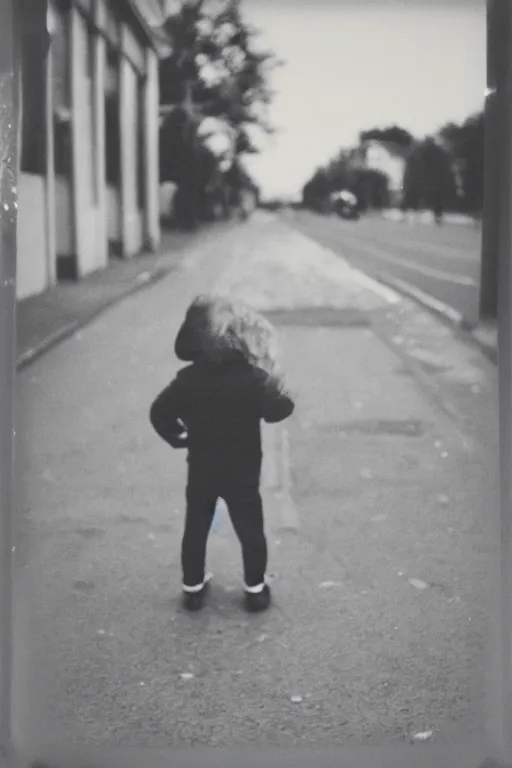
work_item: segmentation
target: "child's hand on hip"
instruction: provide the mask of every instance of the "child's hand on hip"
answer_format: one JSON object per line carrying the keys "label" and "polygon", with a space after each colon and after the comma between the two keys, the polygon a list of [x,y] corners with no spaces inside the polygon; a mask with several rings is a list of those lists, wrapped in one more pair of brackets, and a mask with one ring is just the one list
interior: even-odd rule
{"label": "child's hand on hip", "polygon": [[186,447],[188,444],[188,431],[186,425],[179,419],[179,423],[182,428],[182,432],[178,435],[177,439],[178,447]]}

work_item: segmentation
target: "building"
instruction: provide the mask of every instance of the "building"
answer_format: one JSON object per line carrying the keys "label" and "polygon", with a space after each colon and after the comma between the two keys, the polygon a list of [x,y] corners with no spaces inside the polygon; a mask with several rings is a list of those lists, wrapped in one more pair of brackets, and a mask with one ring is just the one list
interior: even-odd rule
{"label": "building", "polygon": [[[25,35],[22,47],[22,87],[20,177],[18,183],[18,239],[17,294],[19,300],[42,292],[61,279],[77,279],[107,266],[113,254],[128,259],[145,249],[156,250],[160,240],[158,130],[159,110],[158,49],[151,30],[134,0],[47,0],[47,48],[44,55],[33,45],[34,35]],[[32,4],[37,11],[43,0],[23,0],[25,19]]]}
{"label": "building", "polygon": [[401,204],[403,182],[406,164],[407,149],[392,142],[376,140],[367,140],[362,147],[363,160],[364,166],[369,169],[377,171],[383,174],[388,178],[390,201],[391,206],[396,206]]}

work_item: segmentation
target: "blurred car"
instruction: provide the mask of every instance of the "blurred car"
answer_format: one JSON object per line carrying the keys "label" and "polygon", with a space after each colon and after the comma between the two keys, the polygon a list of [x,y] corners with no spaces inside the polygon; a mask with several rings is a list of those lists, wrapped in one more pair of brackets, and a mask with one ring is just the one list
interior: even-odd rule
{"label": "blurred car", "polygon": [[286,203],[282,199],[278,198],[266,198],[259,201],[259,207],[267,211],[276,212],[281,211],[285,207]]}
{"label": "blurred car", "polygon": [[330,197],[332,209],[337,215],[344,219],[353,220],[358,220],[360,216],[358,201],[357,197],[351,192],[347,190],[342,190],[337,192],[332,193]]}

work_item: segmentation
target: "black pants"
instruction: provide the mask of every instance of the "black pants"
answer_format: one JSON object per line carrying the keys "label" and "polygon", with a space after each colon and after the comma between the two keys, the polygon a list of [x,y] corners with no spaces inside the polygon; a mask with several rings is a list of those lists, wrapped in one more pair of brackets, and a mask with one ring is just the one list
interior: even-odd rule
{"label": "black pants", "polygon": [[206,545],[215,510],[216,501],[220,497],[226,502],[234,529],[241,544],[244,569],[244,578],[246,586],[251,587],[261,584],[264,579],[267,563],[267,546],[264,531],[262,502],[259,490],[259,482],[252,480],[224,480],[220,477],[209,477],[202,473],[190,472],[186,492],[187,506],[185,528],[182,544],[182,559],[183,583],[187,586],[194,586],[203,582],[205,573]]}

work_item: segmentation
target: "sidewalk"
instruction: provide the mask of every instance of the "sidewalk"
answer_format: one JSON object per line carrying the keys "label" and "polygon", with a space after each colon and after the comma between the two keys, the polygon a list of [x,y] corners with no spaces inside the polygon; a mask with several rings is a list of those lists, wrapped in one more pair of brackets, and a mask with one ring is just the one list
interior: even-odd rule
{"label": "sidewalk", "polygon": [[[113,259],[107,268],[94,273],[78,282],[61,283],[42,294],[17,302],[17,368],[25,366],[56,344],[68,337],[103,311],[128,295],[164,277],[175,269],[186,249],[205,236],[205,230],[192,234],[164,231],[159,249],[156,253],[146,253],[129,260]],[[211,231],[216,233],[226,226],[218,223]]]}
{"label": "sidewalk", "polygon": [[476,345],[487,358],[497,365],[498,359],[498,345],[497,322],[480,322],[474,328],[466,321],[462,314],[447,304],[438,300],[431,295],[402,280],[388,276],[380,280],[385,284],[412,299],[435,315],[441,318],[455,329],[460,335],[462,339]]}
{"label": "sidewalk", "polygon": [[[272,744],[276,746],[478,742],[480,738],[488,595],[488,537],[481,509],[492,510],[496,495],[492,365],[428,314],[369,279],[272,216],[259,213],[246,224],[231,227],[190,247],[170,277],[122,302],[18,374],[18,496],[22,531],[17,545],[16,722],[51,754],[48,734],[62,734],[85,748],[103,745],[169,747]],[[208,606],[199,616],[186,616],[179,607],[179,545],[183,520],[185,456],[169,449],[153,434],[146,414],[152,399],[179,367],[172,354],[174,336],[191,296],[212,286],[228,290],[268,313],[279,329],[284,366],[297,399],[295,416],[280,426],[265,428],[263,488],[275,607],[266,615],[247,617],[240,606],[241,565],[238,545],[226,518],[211,537],[207,561],[215,576]]]}

